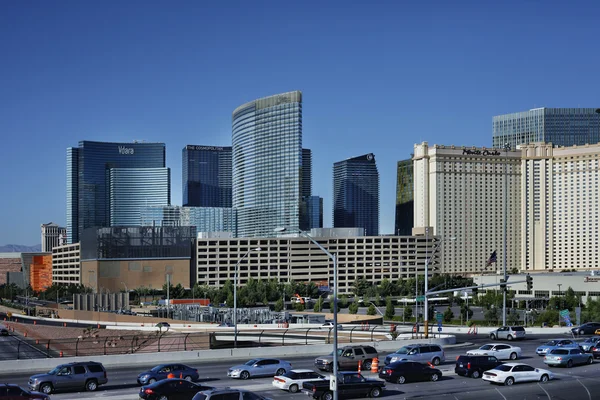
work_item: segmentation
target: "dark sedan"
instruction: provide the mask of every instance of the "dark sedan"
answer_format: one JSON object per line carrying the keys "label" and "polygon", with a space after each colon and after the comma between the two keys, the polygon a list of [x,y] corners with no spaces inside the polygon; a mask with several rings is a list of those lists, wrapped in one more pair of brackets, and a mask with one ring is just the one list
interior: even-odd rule
{"label": "dark sedan", "polygon": [[20,386],[12,384],[0,384],[0,399],[20,399],[50,400],[50,396],[37,392],[29,391],[20,387]]}
{"label": "dark sedan", "polygon": [[411,361],[398,361],[383,367],[379,374],[379,378],[383,379],[389,382],[403,384],[407,382],[426,381],[437,381],[442,377],[442,373],[439,369],[431,367],[425,364]]}
{"label": "dark sedan", "polygon": [[581,325],[581,326],[573,328],[571,330],[574,335],[593,335],[597,329],[600,329],[600,323],[596,322],[589,322],[587,323]]}
{"label": "dark sedan", "polygon": [[191,400],[200,391],[213,389],[212,387],[199,385],[182,379],[165,379],[149,385],[143,386],[140,388],[139,397],[146,400]]}
{"label": "dark sedan", "polygon": [[171,378],[177,378],[189,381],[196,381],[199,377],[198,370],[182,364],[162,364],[152,368],[151,370],[143,372],[137,376],[137,380],[138,384],[143,385],[150,384],[168,378],[171,373]]}

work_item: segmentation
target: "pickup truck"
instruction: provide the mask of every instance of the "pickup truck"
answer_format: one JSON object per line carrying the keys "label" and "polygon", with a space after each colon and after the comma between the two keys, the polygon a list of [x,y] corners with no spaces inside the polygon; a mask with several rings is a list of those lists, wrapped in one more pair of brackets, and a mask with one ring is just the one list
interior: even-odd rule
{"label": "pickup truck", "polygon": [[[368,379],[364,377],[359,373],[353,372],[344,372],[338,373],[337,384],[338,397],[341,399],[352,397],[371,397],[373,398],[381,396],[385,387],[385,382],[380,380],[372,379]],[[325,400],[333,400],[333,393],[330,389],[330,380],[324,380],[322,381],[303,382],[303,388],[302,392],[314,399]]]}

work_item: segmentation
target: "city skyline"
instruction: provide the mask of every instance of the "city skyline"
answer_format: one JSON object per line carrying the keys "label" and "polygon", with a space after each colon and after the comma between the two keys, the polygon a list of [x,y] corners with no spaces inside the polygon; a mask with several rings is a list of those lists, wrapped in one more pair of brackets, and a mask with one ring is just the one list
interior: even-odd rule
{"label": "city skyline", "polygon": [[[181,205],[181,149],[190,142],[225,147],[231,143],[231,109],[250,100],[296,89],[303,90],[303,147],[312,149],[312,193],[324,197],[324,226],[332,226],[332,184],[329,171],[333,162],[369,152],[377,153],[381,189],[380,234],[394,232],[397,162],[409,158],[416,142],[492,147],[492,117],[542,107],[597,107],[598,83],[593,79],[600,57],[592,48],[595,29],[595,3],[583,14],[576,8],[539,7],[534,4],[520,4],[516,14],[513,5],[438,4],[433,11],[425,4],[356,3],[353,7],[338,7],[334,4],[319,5],[318,12],[308,4],[278,4],[264,10],[241,4],[233,8],[222,5],[204,6],[184,1],[166,21],[163,7],[156,5],[67,3],[32,6],[22,3],[8,4],[2,11],[8,23],[1,24],[4,77],[0,105],[4,113],[0,125],[6,143],[0,150],[3,184],[9,194],[0,198],[0,216],[6,228],[0,235],[0,244],[38,244],[40,224],[50,220],[67,227],[64,150],[79,141],[131,142],[137,140],[167,143],[166,166],[172,170],[172,204]],[[240,39],[254,31],[261,39],[249,44]]]}

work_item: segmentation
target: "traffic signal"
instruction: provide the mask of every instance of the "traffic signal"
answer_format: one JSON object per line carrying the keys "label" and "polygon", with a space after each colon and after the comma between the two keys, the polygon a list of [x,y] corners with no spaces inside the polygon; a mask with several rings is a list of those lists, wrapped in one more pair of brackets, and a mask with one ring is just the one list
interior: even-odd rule
{"label": "traffic signal", "polygon": [[502,291],[506,291],[507,290],[506,281],[505,279],[501,279],[500,282],[500,287]]}
{"label": "traffic signal", "polygon": [[476,296],[478,295],[478,288],[473,288],[472,290],[472,294]]}
{"label": "traffic signal", "polygon": [[527,290],[530,291],[533,289],[533,279],[528,273],[526,277]]}

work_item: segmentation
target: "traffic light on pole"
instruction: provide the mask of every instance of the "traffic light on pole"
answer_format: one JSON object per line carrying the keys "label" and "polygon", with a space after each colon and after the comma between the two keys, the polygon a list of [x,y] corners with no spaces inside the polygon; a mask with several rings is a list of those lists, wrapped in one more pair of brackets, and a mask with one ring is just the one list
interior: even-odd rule
{"label": "traffic light on pole", "polygon": [[506,291],[507,290],[506,281],[505,279],[501,279],[500,282],[500,287],[502,291]]}
{"label": "traffic light on pole", "polygon": [[473,288],[472,290],[472,294],[475,296],[479,295],[478,294],[478,288]]}
{"label": "traffic light on pole", "polygon": [[533,278],[528,274],[527,273],[526,280],[527,290],[530,291],[533,289]]}

